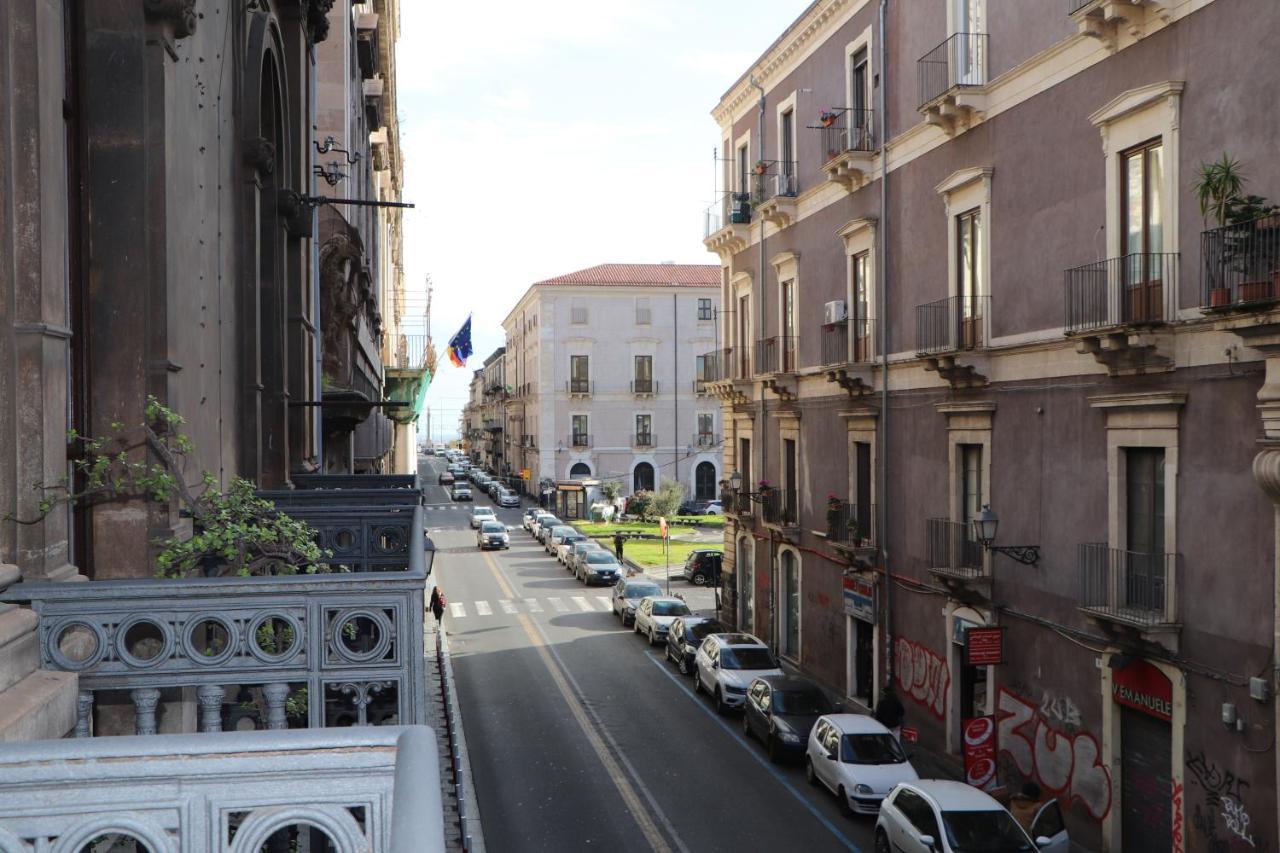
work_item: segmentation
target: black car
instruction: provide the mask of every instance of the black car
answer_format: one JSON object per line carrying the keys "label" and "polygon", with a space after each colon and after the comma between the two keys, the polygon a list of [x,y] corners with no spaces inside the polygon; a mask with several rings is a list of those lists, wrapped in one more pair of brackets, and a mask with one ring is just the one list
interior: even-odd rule
{"label": "black car", "polygon": [[797,758],[804,753],[812,729],[819,717],[837,710],[821,689],[810,681],[798,677],[770,675],[755,678],[748,687],[743,716],[743,730],[746,737],[756,736],[765,744],[770,760],[776,762],[786,757]]}
{"label": "black car", "polygon": [[699,549],[691,552],[686,559],[683,569],[683,578],[698,586],[709,584],[718,585],[720,576],[723,552],[715,549]]}
{"label": "black car", "polygon": [[681,503],[676,514],[683,516],[694,516],[706,514],[708,501],[702,500],[691,500]]}
{"label": "black car", "polygon": [[697,617],[691,616],[676,619],[668,630],[664,655],[667,660],[675,662],[681,674],[692,675],[694,671],[694,660],[698,647],[704,638],[712,634],[728,632],[730,629],[720,621],[709,617]]}

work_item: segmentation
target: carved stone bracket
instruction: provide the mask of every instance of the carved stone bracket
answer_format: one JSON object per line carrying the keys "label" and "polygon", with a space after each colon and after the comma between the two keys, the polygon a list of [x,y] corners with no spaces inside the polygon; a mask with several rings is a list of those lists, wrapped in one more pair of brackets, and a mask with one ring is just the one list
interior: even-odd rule
{"label": "carved stone bracket", "polygon": [[248,138],[243,141],[243,160],[246,165],[255,169],[262,176],[270,175],[274,170],[275,160],[275,145],[264,137]]}
{"label": "carved stone bracket", "polygon": [[1127,331],[1112,331],[1098,334],[1090,334],[1079,337],[1076,343],[1077,352],[1093,355],[1096,361],[1106,367],[1110,376],[1126,376],[1173,371],[1173,359],[1169,354],[1169,337],[1166,333]]}
{"label": "carved stone bracket", "polygon": [[759,204],[756,209],[760,216],[780,229],[784,229],[795,221],[797,213],[797,199],[793,196],[776,196]]}
{"label": "carved stone bracket", "polygon": [[195,33],[198,19],[195,10],[195,0],[144,0],[144,11],[148,18],[171,25],[173,39],[180,40],[188,37]]}
{"label": "carved stone bracket", "polygon": [[1093,0],[1083,3],[1071,16],[1081,34],[1097,39],[1109,52],[1118,50],[1121,32],[1135,39],[1145,36],[1155,23],[1168,24],[1172,19],[1172,0]]}
{"label": "carved stone bracket", "polygon": [[860,373],[852,371],[847,368],[835,368],[826,372],[826,381],[834,383],[847,392],[851,399],[856,399],[870,394],[875,390]]}
{"label": "carved stone bracket", "polygon": [[796,401],[798,394],[797,382],[794,377],[780,376],[774,376],[763,380],[764,388],[775,394],[784,402],[790,403]]}
{"label": "carved stone bracket", "polygon": [[706,237],[704,244],[708,250],[716,252],[724,261],[733,255],[746,249],[750,244],[750,226],[746,224],[731,223],[723,227]]}
{"label": "carved stone bracket", "polygon": [[926,357],[924,366],[925,370],[936,372],[956,390],[983,387],[989,383],[986,376],[978,372],[976,365],[958,363],[955,356],[948,355]]}
{"label": "carved stone bracket", "polygon": [[987,96],[984,86],[955,87],[920,109],[927,123],[939,127],[949,136],[954,136],[982,122],[985,118],[987,106]]}
{"label": "carved stone bracket", "polygon": [[302,0],[305,8],[307,33],[313,43],[320,43],[327,39],[329,28],[328,14],[334,5],[335,0]]}
{"label": "carved stone bracket", "polygon": [[858,189],[870,180],[872,174],[875,151],[845,151],[829,159],[822,167],[828,181],[843,186],[847,191],[852,192]]}

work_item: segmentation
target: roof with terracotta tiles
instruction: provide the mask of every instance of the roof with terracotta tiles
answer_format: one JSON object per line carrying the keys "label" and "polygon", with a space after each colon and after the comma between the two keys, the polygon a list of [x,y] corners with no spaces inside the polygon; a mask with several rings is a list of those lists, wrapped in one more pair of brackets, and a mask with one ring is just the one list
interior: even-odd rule
{"label": "roof with terracotta tiles", "polygon": [[720,283],[721,267],[717,265],[685,264],[630,264],[615,263],[599,265],[534,283],[536,285],[548,285],[565,284],[599,286],[646,286],[661,287],[682,286],[697,287],[714,286]]}

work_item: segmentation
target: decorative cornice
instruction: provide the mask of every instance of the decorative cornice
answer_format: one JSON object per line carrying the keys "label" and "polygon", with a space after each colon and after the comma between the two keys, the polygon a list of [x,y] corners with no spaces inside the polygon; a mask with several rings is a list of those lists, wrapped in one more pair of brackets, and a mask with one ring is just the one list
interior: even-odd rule
{"label": "decorative cornice", "polygon": [[995,412],[997,406],[994,401],[964,401],[960,402],[952,402],[940,403],[935,406],[937,412],[948,415],[960,415]]}
{"label": "decorative cornice", "polygon": [[989,181],[993,175],[994,169],[990,167],[970,167],[955,171],[935,187],[935,191],[940,195],[946,196],[956,191],[979,181]]}
{"label": "decorative cornice", "polygon": [[1185,84],[1181,81],[1164,81],[1128,90],[1114,98],[1107,104],[1089,116],[1090,122],[1096,126],[1105,126],[1136,111],[1156,105],[1161,101],[1172,97],[1176,99],[1183,91]]}
{"label": "decorative cornice", "polygon": [[1185,405],[1188,395],[1184,392],[1160,391],[1162,392],[1141,392],[1087,397],[1090,407],[1104,409],[1127,409],[1180,407]]}

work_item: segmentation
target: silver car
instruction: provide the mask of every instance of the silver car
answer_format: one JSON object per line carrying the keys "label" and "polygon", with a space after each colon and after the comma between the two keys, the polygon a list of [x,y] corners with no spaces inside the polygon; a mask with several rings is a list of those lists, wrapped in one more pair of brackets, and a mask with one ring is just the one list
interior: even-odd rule
{"label": "silver car", "polygon": [[550,528],[546,534],[540,537],[544,545],[544,549],[548,554],[555,555],[559,545],[566,537],[576,535],[577,533],[576,529],[571,526],[562,524]]}
{"label": "silver car", "polygon": [[623,574],[623,570],[613,554],[603,549],[587,550],[580,559],[580,568],[574,574],[589,586],[598,583],[606,585],[616,582]]}
{"label": "silver car", "polygon": [[520,503],[520,499],[518,495],[510,490],[500,489],[495,497],[499,506],[506,508],[519,507]]}
{"label": "silver car", "polygon": [[566,558],[565,563],[567,569],[574,572],[576,576],[579,569],[579,559],[586,551],[595,550],[604,550],[602,546],[594,540],[584,537],[584,539],[574,543]]}
{"label": "silver car", "polygon": [[645,577],[632,577],[619,580],[613,590],[611,601],[613,611],[621,620],[624,627],[630,626],[634,620],[636,610],[641,600],[649,596],[658,596],[662,594],[662,588],[655,580]]}

